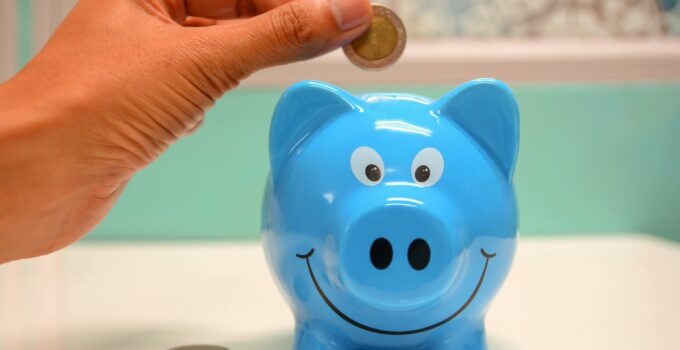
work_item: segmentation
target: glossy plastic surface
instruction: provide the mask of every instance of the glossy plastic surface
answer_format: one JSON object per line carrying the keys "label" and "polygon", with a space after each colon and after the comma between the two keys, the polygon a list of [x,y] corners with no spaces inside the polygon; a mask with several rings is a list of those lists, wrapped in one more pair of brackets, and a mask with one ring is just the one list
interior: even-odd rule
{"label": "glossy plastic surface", "polygon": [[271,175],[263,203],[263,240],[270,267],[296,316],[295,349],[485,349],[484,316],[491,300],[507,275],[514,254],[517,234],[516,202],[511,181],[518,150],[518,109],[513,95],[505,85],[492,79],[481,79],[466,83],[437,101],[407,94],[372,94],[359,98],[326,83],[305,81],[292,86],[279,101],[273,118],[270,136]]}

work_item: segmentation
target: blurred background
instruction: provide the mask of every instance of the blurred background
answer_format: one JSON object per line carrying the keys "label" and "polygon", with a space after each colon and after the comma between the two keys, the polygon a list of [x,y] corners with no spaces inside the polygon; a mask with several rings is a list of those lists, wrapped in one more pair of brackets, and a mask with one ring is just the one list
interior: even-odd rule
{"label": "blurred background", "polygon": [[[523,235],[558,235],[644,232],[680,241],[680,7],[675,0],[382,0],[404,19],[410,37],[405,56],[394,67],[379,73],[364,72],[352,66],[339,51],[312,61],[258,73],[218,102],[200,131],[183,140],[134,178],[108,218],[86,240],[254,239],[258,237],[261,196],[268,171],[267,146],[268,125],[276,102],[286,86],[305,78],[329,81],[357,93],[372,91],[404,91],[437,98],[465,80],[481,77],[496,77],[510,84],[517,96],[521,110],[521,148],[516,180]],[[0,0],[0,80],[8,79],[38,51],[76,1],[70,0]]]}
{"label": "blurred background", "polygon": [[[366,72],[355,67],[338,51],[310,61],[256,73],[217,102],[199,131],[174,145],[154,163],[135,176],[108,217],[82,243],[42,258],[0,265],[0,349],[176,349],[185,344],[220,344],[216,346],[180,348],[198,350],[248,349],[263,350],[289,348],[293,325],[291,314],[270,277],[259,243],[260,207],[269,166],[267,153],[269,125],[274,107],[285,88],[302,79],[324,80],[356,93],[395,91],[425,95],[435,99],[467,80],[486,76],[504,80],[514,90],[521,112],[520,153],[514,182],[519,203],[521,241],[511,274],[487,316],[491,349],[679,349],[680,237],[680,5],[677,0],[383,0],[403,18],[410,37],[404,55],[396,65],[382,72]],[[0,0],[0,82],[10,78],[38,52],[76,1],[72,0]]]}

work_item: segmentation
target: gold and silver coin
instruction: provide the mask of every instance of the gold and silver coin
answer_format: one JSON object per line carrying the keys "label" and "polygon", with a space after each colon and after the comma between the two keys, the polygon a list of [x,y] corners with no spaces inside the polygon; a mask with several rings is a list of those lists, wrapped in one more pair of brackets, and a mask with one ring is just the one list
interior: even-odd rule
{"label": "gold and silver coin", "polygon": [[387,68],[398,60],[404,51],[406,43],[406,31],[403,23],[399,17],[390,9],[381,5],[373,4],[373,17],[367,30],[359,37],[350,43],[343,47],[345,54],[351,62],[362,69],[371,70],[379,70]]}

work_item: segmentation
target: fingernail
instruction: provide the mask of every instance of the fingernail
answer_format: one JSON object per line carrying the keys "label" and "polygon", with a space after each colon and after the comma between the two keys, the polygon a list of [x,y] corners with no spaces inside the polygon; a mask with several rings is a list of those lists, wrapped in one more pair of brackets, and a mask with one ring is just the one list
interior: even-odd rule
{"label": "fingernail", "polygon": [[331,11],[335,18],[338,28],[343,31],[351,29],[368,22],[372,14],[371,8],[366,0],[327,0]]}

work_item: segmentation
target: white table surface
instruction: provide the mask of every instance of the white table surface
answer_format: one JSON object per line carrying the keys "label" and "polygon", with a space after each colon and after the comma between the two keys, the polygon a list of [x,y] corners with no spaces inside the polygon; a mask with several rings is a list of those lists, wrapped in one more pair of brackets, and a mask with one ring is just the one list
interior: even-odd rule
{"label": "white table surface", "polygon": [[[180,243],[96,243],[80,244],[46,257],[0,265],[0,350],[34,349],[47,350],[169,349],[179,347],[189,349],[274,350],[291,348],[293,320],[269,273],[259,243],[184,242]],[[680,349],[680,245],[648,236],[630,234],[571,238],[522,238],[511,275],[492,305],[487,319],[490,349]]]}

